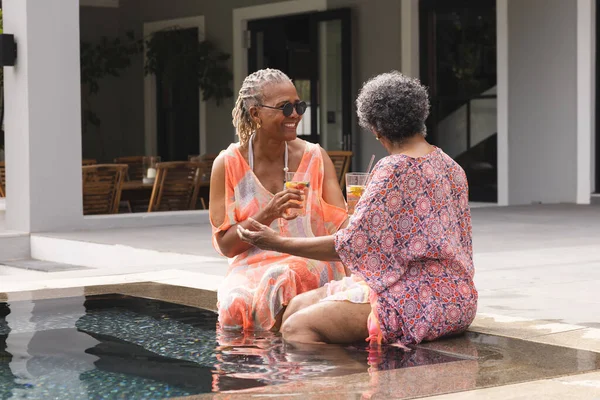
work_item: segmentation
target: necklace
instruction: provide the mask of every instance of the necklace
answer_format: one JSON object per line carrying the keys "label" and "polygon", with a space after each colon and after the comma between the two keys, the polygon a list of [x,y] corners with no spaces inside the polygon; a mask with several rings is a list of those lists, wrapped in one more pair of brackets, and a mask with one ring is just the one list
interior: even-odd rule
{"label": "necklace", "polygon": [[[254,171],[254,164],[253,143],[254,135],[253,133],[249,140],[248,147],[248,157],[249,165],[251,170]],[[288,145],[286,141],[285,143],[284,160],[284,169],[283,167],[284,172],[288,172],[289,171],[288,164]]]}

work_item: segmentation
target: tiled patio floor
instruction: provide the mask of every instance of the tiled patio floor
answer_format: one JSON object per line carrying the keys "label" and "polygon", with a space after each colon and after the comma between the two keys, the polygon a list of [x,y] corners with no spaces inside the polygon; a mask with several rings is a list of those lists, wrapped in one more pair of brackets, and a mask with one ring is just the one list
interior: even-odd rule
{"label": "tiled patio floor", "polygon": [[[472,327],[472,331],[585,350],[600,353],[600,316],[600,299],[595,288],[600,286],[600,206],[549,205],[543,206],[473,208],[473,216],[476,284],[480,294],[478,316]],[[126,229],[89,232],[68,232],[39,234],[32,237],[32,252],[36,249],[36,240],[41,253],[48,255],[55,248],[58,258],[66,257],[65,249],[73,249],[67,254],[75,261],[84,261],[90,269],[76,271],[42,272],[0,266],[0,292],[14,292],[50,288],[62,288],[150,281],[171,285],[214,291],[226,272],[227,262],[213,250],[210,242],[211,228],[206,225],[185,225],[150,229]],[[531,393],[555,394],[548,398],[600,398],[600,373],[590,373],[567,378],[557,377],[518,384],[473,391],[473,398],[528,398]],[[345,398],[359,398],[368,392],[360,392],[371,379],[368,375],[352,377],[357,387],[343,379],[338,383],[344,387],[354,387]],[[325,393],[303,392],[302,398],[333,398]],[[395,398],[383,395],[394,386],[374,394],[373,398]],[[392,377],[381,376],[380,382],[389,382]],[[268,393],[255,393],[260,398]],[[421,379],[433,379],[427,374]]]}

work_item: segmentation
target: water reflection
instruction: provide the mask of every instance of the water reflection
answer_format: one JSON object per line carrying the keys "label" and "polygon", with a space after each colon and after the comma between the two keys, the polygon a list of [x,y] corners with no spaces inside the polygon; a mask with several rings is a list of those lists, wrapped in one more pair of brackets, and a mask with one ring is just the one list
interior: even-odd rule
{"label": "water reflection", "polygon": [[11,312],[7,304],[0,303],[0,398],[5,399],[12,397],[12,393],[14,389],[25,389],[27,385],[20,384],[16,382],[17,377],[13,373],[10,367],[10,364],[13,359],[12,354],[7,351],[7,344],[6,342],[10,329],[4,318]]}
{"label": "water reflection", "polygon": [[237,390],[304,380],[313,377],[330,377],[354,373],[454,361],[453,357],[422,349],[406,352],[394,347],[374,349],[361,344],[354,346],[303,346],[286,344],[280,336],[269,333],[243,335],[238,332],[224,332],[216,330],[217,321],[215,313],[165,302],[122,296],[108,295],[45,300],[9,302],[0,306],[0,398],[18,397],[37,398],[165,398],[217,391]]}
{"label": "water reflection", "polygon": [[2,385],[2,391],[6,391],[7,396],[38,398],[60,397],[67,393],[74,393],[83,398],[88,398],[87,384],[79,381],[79,375],[94,368],[96,357],[86,354],[84,350],[98,343],[87,335],[77,332],[74,324],[85,312],[82,301],[76,302],[57,299],[40,302],[30,301],[21,301],[3,305],[4,313],[2,330],[5,335],[3,345],[9,358],[2,360],[2,382],[13,381],[12,385]]}
{"label": "water reflection", "polygon": [[370,346],[360,343],[350,346],[293,344],[284,342],[280,336],[266,332],[254,334],[218,330],[217,339],[219,345],[216,349],[217,358],[215,384],[214,388],[222,391],[235,389],[222,382],[227,376],[253,380],[270,385],[299,381],[316,377],[332,377],[364,372],[371,372],[457,361],[457,358],[425,349],[415,348],[408,351],[393,346]]}
{"label": "water reflection", "polygon": [[[272,333],[241,333],[217,330],[217,316],[211,312],[164,302],[116,295],[81,297],[48,300],[0,302],[0,398],[16,397],[34,399],[61,398],[77,399],[98,398],[165,398],[212,392],[255,388],[272,394],[275,390],[267,385],[285,384],[292,391],[309,378],[320,378],[367,372],[356,376],[359,397],[415,397],[543,378],[600,369],[600,356],[594,353],[475,333],[424,344],[407,351],[391,346],[373,347],[360,343],[353,346],[291,345]],[[428,368],[407,368],[424,365]],[[344,384],[339,390],[348,390]]]}

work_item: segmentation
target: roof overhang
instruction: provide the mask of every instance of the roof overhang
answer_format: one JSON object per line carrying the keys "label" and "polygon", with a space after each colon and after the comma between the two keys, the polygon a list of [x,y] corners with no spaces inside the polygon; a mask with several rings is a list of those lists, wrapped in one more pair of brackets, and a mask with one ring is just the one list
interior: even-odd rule
{"label": "roof overhang", "polygon": [[119,8],[119,1],[121,0],[80,0],[80,6],[99,7]]}

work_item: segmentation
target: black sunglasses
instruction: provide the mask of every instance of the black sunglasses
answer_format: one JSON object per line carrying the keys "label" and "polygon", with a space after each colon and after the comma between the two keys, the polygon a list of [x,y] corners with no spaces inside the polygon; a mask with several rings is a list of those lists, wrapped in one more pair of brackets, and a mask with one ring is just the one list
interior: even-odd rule
{"label": "black sunglasses", "polygon": [[274,107],[261,104],[258,106],[272,109],[281,110],[284,116],[288,117],[292,115],[294,107],[298,115],[302,115],[306,112],[307,105],[305,101],[298,101],[295,103],[286,102],[283,106],[279,107]]}

